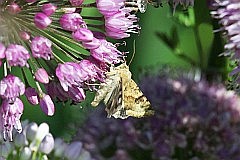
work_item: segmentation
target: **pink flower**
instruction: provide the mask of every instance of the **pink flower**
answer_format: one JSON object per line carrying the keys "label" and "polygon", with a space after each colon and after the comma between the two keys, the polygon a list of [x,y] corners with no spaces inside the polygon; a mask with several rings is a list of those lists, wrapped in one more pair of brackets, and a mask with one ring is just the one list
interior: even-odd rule
{"label": "pink flower", "polygon": [[28,32],[22,31],[19,33],[19,35],[22,39],[22,40],[26,41],[30,40],[30,34]]}
{"label": "pink flower", "polygon": [[124,7],[124,4],[125,0],[96,0],[97,7],[99,11],[99,12],[105,16],[110,16],[116,13],[123,7]]}
{"label": "pink flower", "polygon": [[86,77],[88,73],[84,73],[82,72],[80,67],[77,63],[71,62],[67,62],[63,64],[59,64],[57,68],[56,69],[56,75],[58,78],[61,84],[61,85],[65,91],[68,91],[68,87],[72,87],[73,85],[77,86],[82,85],[83,80],[84,82],[84,77]]}
{"label": "pink flower", "polygon": [[35,79],[41,83],[45,84],[49,83],[49,78],[48,74],[44,68],[39,68],[35,73]]}
{"label": "pink flower", "polygon": [[29,101],[29,103],[33,105],[37,105],[39,102],[39,96],[35,89],[30,87],[28,87],[27,89],[26,87],[25,96],[26,96],[28,101]]}
{"label": "pink flower", "polygon": [[83,101],[84,99],[85,101],[85,93],[83,89],[79,87],[77,87],[73,86],[75,87],[70,87],[68,92],[69,96],[73,101],[78,103]]}
{"label": "pink flower", "polygon": [[101,43],[99,47],[95,49],[90,50],[91,54],[91,56],[100,61],[106,63],[111,64],[115,64],[120,62],[122,57],[123,57],[123,54],[118,50],[117,50],[116,46],[115,46],[111,43],[103,39],[99,41],[101,42],[99,43]]}
{"label": "pink flower", "polygon": [[48,16],[50,16],[56,11],[57,7],[51,3],[45,3],[47,4],[43,4],[42,9],[41,7],[42,12],[46,14]]}
{"label": "pink flower", "polygon": [[140,27],[136,24],[135,24],[138,20],[136,16],[137,15],[132,15],[130,14],[131,10],[129,9],[122,9],[122,10],[113,15],[109,17],[105,17],[105,25],[106,35],[112,38],[119,39],[130,37],[130,34],[128,33],[139,33]]}
{"label": "pink flower", "polygon": [[69,31],[74,31],[78,29],[79,27],[80,29],[80,25],[82,25],[84,23],[82,18],[80,14],[78,13],[66,13],[65,15],[64,13],[60,19],[60,24],[63,29]]}
{"label": "pink flower", "polygon": [[20,12],[21,10],[20,6],[17,4],[13,2],[12,4],[11,2],[11,4],[7,6],[7,9],[10,14],[16,14]]}
{"label": "pink flower", "polygon": [[72,6],[80,6],[83,2],[85,0],[69,0]]}
{"label": "pink flower", "polygon": [[22,101],[18,98],[17,97],[14,103],[8,101],[7,99],[3,100],[2,104],[0,108],[0,123],[1,121],[0,127],[2,131],[3,129],[3,136],[4,140],[10,139],[8,140],[12,141],[12,131],[14,127],[20,134],[22,131],[22,127],[20,121],[21,116],[23,112],[24,108]]}
{"label": "pink flower", "polygon": [[50,116],[54,115],[55,109],[54,104],[50,96],[45,94],[44,94],[42,98],[40,100],[40,106],[42,110],[46,115]]}
{"label": "pink flower", "polygon": [[72,35],[74,40],[75,39],[77,41],[91,42],[93,39],[94,38],[93,35],[92,31],[86,28],[81,28],[77,29]]}
{"label": "pink flower", "polygon": [[39,37],[34,37],[31,44],[31,49],[33,57],[38,58],[42,58],[46,60],[51,60],[49,59],[53,58],[51,47],[52,46],[52,42],[46,38],[45,37],[37,36]]}
{"label": "pink flower", "polygon": [[30,57],[29,53],[23,46],[14,44],[10,44],[7,48],[5,52],[6,58],[10,66],[22,66],[20,67],[27,66],[28,68],[28,65],[27,61]]}
{"label": "pink flower", "polygon": [[100,42],[99,39],[95,38],[93,38],[92,41],[87,42],[89,41],[82,41],[82,45],[87,49],[94,49],[99,47],[100,46]]}
{"label": "pink flower", "polygon": [[9,99],[10,100],[9,102],[13,103],[18,96],[19,98],[19,96],[24,94],[25,90],[25,86],[23,82],[17,77],[13,75],[10,74],[8,75],[0,81],[0,93],[1,97],[5,99]]}
{"label": "pink flower", "polygon": [[35,26],[39,28],[40,29],[44,29],[48,27],[52,22],[52,21],[46,14],[39,12],[41,13],[36,13],[34,17],[34,20]]}

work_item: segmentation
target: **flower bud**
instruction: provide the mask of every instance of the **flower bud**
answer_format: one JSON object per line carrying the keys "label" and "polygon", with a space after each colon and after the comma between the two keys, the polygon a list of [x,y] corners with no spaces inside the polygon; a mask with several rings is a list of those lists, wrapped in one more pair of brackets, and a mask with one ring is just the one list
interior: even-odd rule
{"label": "flower bud", "polygon": [[54,142],[54,156],[58,157],[62,157],[65,150],[67,146],[67,145],[62,139],[58,138],[56,138]]}
{"label": "flower bud", "polygon": [[28,102],[29,100],[29,103],[33,105],[37,105],[39,102],[39,98],[38,94],[34,88],[28,87],[27,89],[26,87],[25,93],[25,97],[26,95]]}
{"label": "flower bud", "polygon": [[85,0],[69,0],[72,6],[80,6],[83,2]]}
{"label": "flower bud", "polygon": [[10,14],[16,14],[20,12],[21,10],[21,9],[19,5],[15,3],[11,3],[11,4],[7,6],[7,9]]}
{"label": "flower bud", "polygon": [[27,127],[26,134],[27,139],[31,141],[33,141],[35,139],[38,129],[38,125],[34,122],[30,123]]}
{"label": "flower bud", "polygon": [[53,150],[54,146],[54,139],[51,133],[48,133],[44,138],[41,143],[39,147],[39,151],[45,154],[48,154]]}
{"label": "flower bud", "polygon": [[30,145],[30,149],[36,151],[37,151],[38,148],[40,144],[43,139],[49,132],[49,127],[47,123],[41,123],[38,128],[36,135],[34,139]]}
{"label": "flower bud", "polygon": [[45,84],[49,83],[49,78],[48,74],[44,68],[39,68],[35,73],[35,79],[41,83]]}
{"label": "flower bud", "polygon": [[100,46],[100,42],[97,38],[93,38],[93,40],[89,42],[87,42],[83,41],[82,43],[85,48],[90,49],[95,49],[99,47]]}
{"label": "flower bud", "polygon": [[82,149],[79,157],[78,156],[78,160],[91,160],[92,159],[90,153],[84,149]]}
{"label": "flower bud", "polygon": [[64,13],[60,19],[60,24],[63,29],[69,31],[74,31],[78,29],[83,22],[83,20],[80,14],[78,13],[66,13],[65,15]]}
{"label": "flower bud", "polygon": [[16,147],[20,147],[28,145],[28,141],[27,141],[25,133],[20,133],[22,134],[16,134],[15,138],[14,139],[14,143]]}
{"label": "flower bud", "polygon": [[51,3],[45,3],[47,4],[43,4],[42,9],[41,7],[42,12],[46,14],[48,16],[50,16],[56,11],[57,7]]}
{"label": "flower bud", "polygon": [[32,54],[34,58],[42,58],[46,60],[51,60],[49,59],[53,58],[51,46],[52,46],[52,42],[48,39],[44,37],[40,36],[37,36],[33,38],[31,44],[31,48]]}
{"label": "flower bud", "polygon": [[72,142],[66,149],[64,153],[64,156],[69,159],[74,160],[76,160],[79,156],[82,149],[82,143],[78,141],[74,141],[76,142]]}
{"label": "flower bud", "polygon": [[20,160],[29,160],[31,157],[31,152],[30,148],[26,147],[24,147],[20,154]]}
{"label": "flower bud", "polygon": [[81,41],[79,42],[85,41],[83,42],[87,41],[85,42],[90,42],[92,41],[94,37],[93,38],[93,34],[89,29],[85,28],[81,28],[77,29],[74,33],[73,31],[72,37],[73,35],[73,39],[77,40],[75,41]]}
{"label": "flower bud", "polygon": [[0,155],[5,158],[7,158],[10,153],[12,152],[13,148],[12,144],[8,142],[6,142],[0,145]]}
{"label": "flower bud", "polygon": [[46,115],[51,116],[54,114],[55,110],[54,104],[50,96],[45,94],[40,100],[40,106],[42,110]]}
{"label": "flower bud", "polygon": [[52,21],[46,14],[42,13],[36,13],[34,17],[34,22],[37,28],[38,27],[40,29],[44,29],[48,27],[52,22]]}
{"label": "flower bud", "polygon": [[6,58],[5,57],[5,52],[6,48],[1,42],[0,45],[0,59]]}
{"label": "flower bud", "polygon": [[19,33],[19,36],[23,39],[21,40],[28,41],[30,38],[30,34],[28,32],[22,31]]}

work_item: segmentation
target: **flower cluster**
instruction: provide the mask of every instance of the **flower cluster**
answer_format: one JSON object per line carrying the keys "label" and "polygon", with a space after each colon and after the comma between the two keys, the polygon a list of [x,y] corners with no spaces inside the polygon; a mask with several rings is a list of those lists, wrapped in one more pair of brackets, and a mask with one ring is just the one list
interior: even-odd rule
{"label": "flower cluster", "polygon": [[0,135],[0,159],[22,160],[39,159],[43,160],[54,159],[60,159],[63,157],[67,160],[88,160],[92,159],[90,153],[85,150],[80,141],[76,141],[69,144],[65,142],[60,138],[54,139],[51,133],[49,133],[49,126],[45,123],[40,124],[39,127],[35,122],[30,123],[27,121],[22,121],[23,128],[23,132],[20,134],[13,134],[14,138],[14,144],[10,142],[4,142]]}
{"label": "flower cluster", "polygon": [[240,33],[237,28],[238,28],[238,24],[240,20],[236,15],[238,15],[240,12],[239,4],[240,4],[238,1],[230,0],[224,0],[222,1],[217,1],[211,5],[214,6],[215,6],[216,10],[211,12],[214,17],[219,19],[219,22],[222,26],[222,30],[226,31],[225,32],[226,37],[228,41],[228,42],[225,46],[227,56],[228,55],[230,55],[232,53],[234,53],[235,58],[239,58],[239,55],[240,53],[238,45],[239,45],[238,38]]}
{"label": "flower cluster", "polygon": [[[24,110],[24,106],[21,100],[21,96],[25,95],[30,104],[35,105],[39,104],[43,112],[50,116],[54,114],[55,109],[53,100],[65,101],[70,100],[74,103],[80,103],[86,98],[85,94],[86,90],[95,90],[95,84],[104,81],[106,71],[108,71],[110,65],[120,63],[125,55],[125,53],[118,50],[117,46],[106,40],[107,37],[119,39],[129,37],[131,33],[138,33],[140,27],[136,24],[138,20],[132,11],[132,8],[125,6],[125,0],[117,1],[115,0],[90,2],[81,0],[58,1],[44,0],[20,0],[18,1],[6,0],[0,2],[0,65],[1,69],[0,92],[1,99],[0,118],[0,129],[4,134],[4,139],[12,140],[12,131],[15,127],[18,132],[22,132],[20,118]],[[98,15],[91,14],[87,15],[91,10],[95,13],[99,11]]]}
{"label": "flower cluster", "polygon": [[240,137],[240,99],[234,92],[228,91],[220,84],[210,84],[203,80],[196,82],[188,78],[170,78],[164,75],[158,76],[146,76],[141,79],[140,87],[148,98],[155,110],[155,115],[151,117],[147,117],[142,119],[132,119],[130,118],[126,120],[110,119],[105,118],[102,107],[91,114],[79,131],[75,139],[81,140],[86,148],[94,155],[96,159],[151,159],[170,160],[174,159],[183,160],[189,159],[193,160],[208,159],[226,159],[237,160],[240,156]]}

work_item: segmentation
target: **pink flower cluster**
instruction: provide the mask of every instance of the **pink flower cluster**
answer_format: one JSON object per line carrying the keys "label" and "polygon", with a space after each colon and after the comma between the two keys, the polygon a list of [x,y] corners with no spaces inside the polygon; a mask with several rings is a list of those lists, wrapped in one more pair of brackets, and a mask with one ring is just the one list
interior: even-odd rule
{"label": "pink flower cluster", "polygon": [[97,6],[98,9],[100,13],[104,15],[105,21],[105,27],[106,35],[112,38],[116,39],[120,39],[130,37],[130,33],[139,33],[140,27],[136,24],[138,21],[138,17],[137,19],[136,15],[130,13],[134,10],[130,7],[125,7],[125,4],[126,0],[96,0]]}
{"label": "pink flower cluster", "polygon": [[[7,1],[3,3],[0,0],[0,26],[1,30],[0,39],[0,67],[4,68],[4,72],[0,76],[4,78],[0,82],[0,95],[2,99],[0,110],[0,129],[4,134],[4,138],[12,140],[12,131],[14,127],[19,133],[22,130],[20,122],[20,118],[23,113],[24,106],[21,100],[21,96],[25,95],[29,103],[33,105],[40,105],[43,112],[47,115],[52,116],[55,111],[53,100],[66,101],[70,100],[74,103],[79,103],[86,99],[85,90],[96,90],[95,85],[100,82],[104,82],[105,76],[105,72],[109,70],[109,66],[123,62],[124,52],[120,52],[114,44],[106,40],[106,37],[118,39],[129,37],[131,33],[138,33],[140,28],[136,23],[138,19],[132,12],[131,8],[125,6],[125,0],[97,0],[96,3],[83,3],[83,0],[73,0],[56,2],[55,4],[44,1],[34,0],[25,0],[23,1]],[[81,13],[84,7],[95,8],[105,17],[100,17],[82,16]],[[86,20],[92,18],[101,22],[99,26],[90,23]],[[11,71],[18,67],[21,72],[17,75],[23,75],[18,77]],[[90,54],[88,56],[77,49],[71,46],[76,46]]]}

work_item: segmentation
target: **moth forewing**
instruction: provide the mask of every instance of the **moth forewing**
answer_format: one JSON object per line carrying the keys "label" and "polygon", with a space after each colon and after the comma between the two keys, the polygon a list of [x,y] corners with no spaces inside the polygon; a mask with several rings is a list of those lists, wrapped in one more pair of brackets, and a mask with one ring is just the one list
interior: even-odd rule
{"label": "moth forewing", "polygon": [[150,103],[147,99],[143,94],[137,85],[131,78],[131,72],[129,71],[129,67],[124,63],[116,67],[111,67],[109,72],[107,72],[106,77],[106,81],[104,82],[102,86],[101,84],[92,103],[93,107],[99,104],[101,100],[104,100],[106,107],[105,111],[106,110],[108,114],[108,117],[111,117],[124,119],[130,116],[140,118],[145,116],[152,115],[154,112],[151,110]]}

